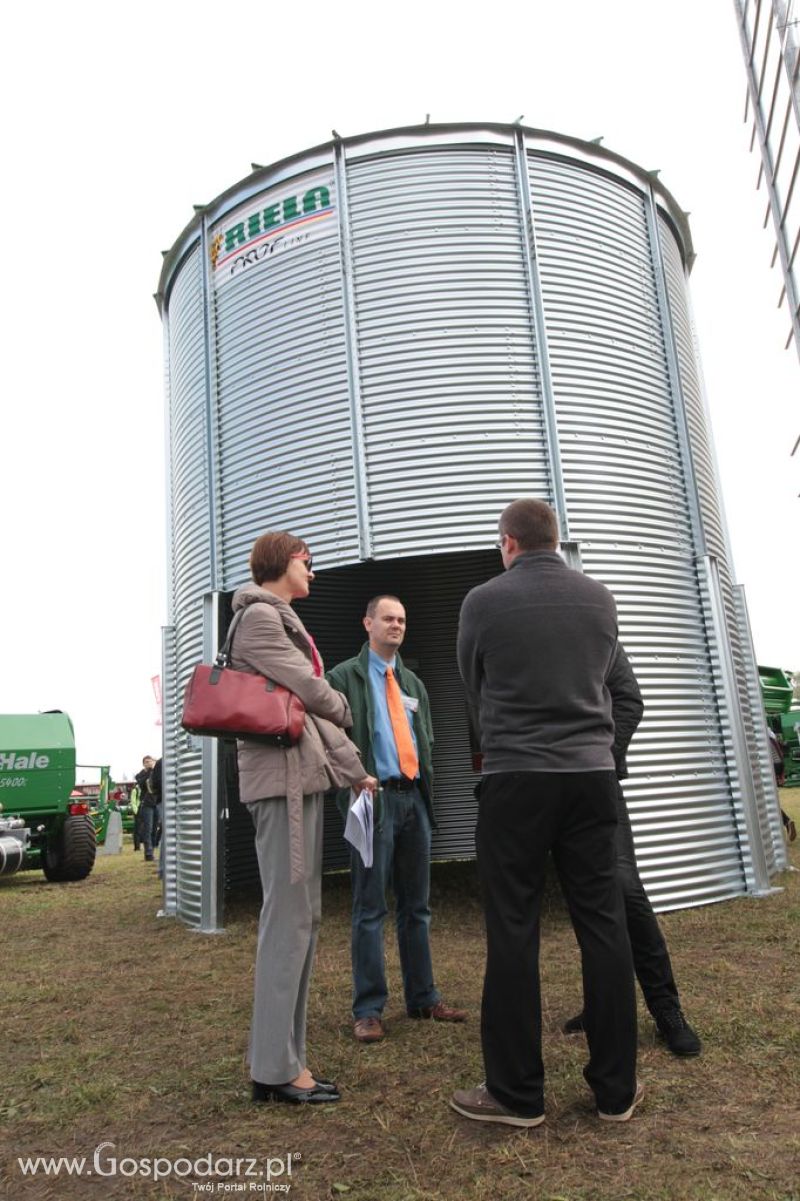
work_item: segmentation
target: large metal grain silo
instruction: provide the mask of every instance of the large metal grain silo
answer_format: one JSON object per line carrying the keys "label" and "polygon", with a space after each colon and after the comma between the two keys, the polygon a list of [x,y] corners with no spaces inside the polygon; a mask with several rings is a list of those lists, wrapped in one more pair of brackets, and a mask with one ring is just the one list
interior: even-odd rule
{"label": "large metal grain silo", "polygon": [[[166,910],[206,930],[222,924],[224,890],[255,873],[250,822],[236,800],[235,763],[218,743],[184,736],[177,721],[183,684],[194,662],[213,653],[227,624],[230,593],[246,579],[249,546],[267,528],[289,528],[310,541],[320,571],[303,613],[329,665],[357,651],[365,600],[377,591],[397,592],[408,606],[409,630],[404,654],[430,687],[435,722],[438,830],[433,852],[440,857],[472,855],[475,807],[463,696],[453,654],[457,615],[465,591],[502,568],[495,546],[498,512],[517,495],[543,496],[557,508],[568,561],[607,583],[617,597],[622,635],[644,692],[647,713],[631,749],[627,792],[642,875],[656,907],[672,908],[764,891],[786,860],[744,600],[733,579],[694,345],[686,281],[693,254],[685,215],[653,176],[599,146],[521,126],[455,125],[410,128],[334,141],[254,172],[197,214],[166,257],[158,295],[164,322],[168,372],[171,569],[170,623],[165,639]],[[345,863],[338,818],[327,823],[327,863]]]}

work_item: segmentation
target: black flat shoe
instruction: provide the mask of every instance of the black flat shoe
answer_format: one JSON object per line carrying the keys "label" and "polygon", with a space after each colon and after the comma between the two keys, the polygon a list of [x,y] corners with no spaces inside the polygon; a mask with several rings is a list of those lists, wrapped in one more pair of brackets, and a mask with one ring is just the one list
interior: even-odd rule
{"label": "black flat shoe", "polygon": [[316,1087],[330,1092],[338,1093],[338,1085],[334,1082],[315,1077],[314,1078]]}
{"label": "black flat shoe", "polygon": [[333,1083],[316,1081],[313,1087],[305,1089],[288,1084],[278,1085],[264,1084],[253,1080],[252,1085],[252,1101],[257,1102],[266,1102],[273,1101],[294,1104],[314,1104],[338,1102],[341,1097]]}

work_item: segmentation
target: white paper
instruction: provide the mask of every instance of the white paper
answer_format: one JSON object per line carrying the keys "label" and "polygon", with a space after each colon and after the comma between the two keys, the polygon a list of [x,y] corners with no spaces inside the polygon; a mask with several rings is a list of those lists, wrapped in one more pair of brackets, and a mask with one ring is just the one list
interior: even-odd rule
{"label": "white paper", "polygon": [[[352,803],[348,811],[344,833],[345,838],[359,853],[365,868],[371,868],[373,861],[373,826],[374,820],[372,794],[365,788]],[[351,790],[351,799],[354,794]]]}

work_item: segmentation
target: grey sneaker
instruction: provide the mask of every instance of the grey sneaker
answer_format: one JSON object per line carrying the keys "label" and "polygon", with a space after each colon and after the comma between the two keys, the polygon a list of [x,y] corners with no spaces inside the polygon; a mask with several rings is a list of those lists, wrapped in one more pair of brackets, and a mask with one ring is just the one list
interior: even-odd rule
{"label": "grey sneaker", "polygon": [[598,1117],[602,1120],[612,1122],[626,1122],[630,1120],[636,1108],[642,1100],[644,1096],[644,1087],[637,1079],[635,1095],[632,1102],[626,1110],[618,1113],[609,1113],[602,1111],[598,1108],[597,1113]]}
{"label": "grey sneaker", "polygon": [[450,1102],[451,1107],[461,1115],[473,1120],[490,1122],[526,1128],[535,1127],[543,1123],[546,1115],[525,1116],[513,1113],[493,1098],[484,1082],[471,1089],[455,1091]]}
{"label": "grey sneaker", "polygon": [[701,1054],[702,1044],[697,1034],[688,1023],[679,1006],[660,1011],[653,1016],[660,1034],[666,1042],[671,1052],[678,1056],[695,1056]]}

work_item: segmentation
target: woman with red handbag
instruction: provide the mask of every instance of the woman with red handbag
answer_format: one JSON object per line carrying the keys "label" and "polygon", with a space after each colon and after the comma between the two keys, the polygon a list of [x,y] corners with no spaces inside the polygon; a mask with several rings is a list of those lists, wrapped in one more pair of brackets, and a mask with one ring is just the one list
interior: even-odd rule
{"label": "woman with red handbag", "polygon": [[244,609],[235,633],[231,663],[235,669],[261,675],[289,689],[304,703],[306,715],[303,733],[295,746],[278,746],[248,739],[238,740],[239,798],[251,808],[263,894],[255,969],[255,994],[248,1055],[254,1100],[317,1104],[339,1101],[337,1085],[313,1075],[308,1067],[305,1043],[307,998],[321,911],[323,795],[331,786],[375,790],[378,781],[366,774],[357,750],[343,732],[352,722],[348,701],[325,681],[322,662],[313,641],[292,608],[292,601],[306,597],[313,579],[312,558],[306,542],[287,532],[268,532],[256,540],[249,559],[253,582],[237,590],[232,601],[234,612]]}

